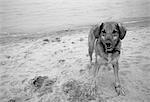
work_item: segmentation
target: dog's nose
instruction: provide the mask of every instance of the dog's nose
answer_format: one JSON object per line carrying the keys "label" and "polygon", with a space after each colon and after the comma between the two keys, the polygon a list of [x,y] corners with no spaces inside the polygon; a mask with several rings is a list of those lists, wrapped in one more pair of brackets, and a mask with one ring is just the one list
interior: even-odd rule
{"label": "dog's nose", "polygon": [[111,43],[109,42],[107,42],[106,45],[107,47],[111,47]]}

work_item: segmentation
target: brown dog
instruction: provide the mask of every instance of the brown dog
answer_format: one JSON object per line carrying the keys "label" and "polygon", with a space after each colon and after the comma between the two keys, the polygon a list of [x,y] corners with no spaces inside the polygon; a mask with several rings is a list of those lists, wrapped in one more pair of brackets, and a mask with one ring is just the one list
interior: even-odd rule
{"label": "brown dog", "polygon": [[96,66],[94,70],[95,74],[95,76],[98,72],[101,64],[98,64],[97,61],[97,57],[100,57],[101,60],[107,62],[107,64],[112,64],[114,70],[115,80],[115,89],[119,96],[119,94],[123,94],[124,96],[124,93],[121,87],[118,74],[119,64],[118,66],[118,61],[120,53],[121,45],[121,40],[125,37],[126,33],[126,29],[125,28],[122,24],[114,22],[105,22],[95,26],[90,30],[90,33],[88,37],[89,54],[90,58],[90,62],[92,62],[92,55],[95,48],[95,54],[96,60],[95,62],[97,66]]}

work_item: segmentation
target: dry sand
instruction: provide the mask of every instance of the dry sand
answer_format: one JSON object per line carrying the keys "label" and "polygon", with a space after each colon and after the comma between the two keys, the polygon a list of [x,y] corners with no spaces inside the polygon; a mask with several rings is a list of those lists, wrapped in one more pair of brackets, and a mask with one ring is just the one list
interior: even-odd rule
{"label": "dry sand", "polygon": [[[93,0],[27,0],[0,0],[0,41],[0,102],[150,102],[150,41],[150,13],[148,13],[150,9],[150,0]],[[92,24],[99,22],[99,21],[104,21],[111,20],[123,22],[127,27],[128,31],[126,36],[122,43],[121,57],[119,61],[120,69],[119,73],[122,85],[126,93],[126,96],[117,96],[113,85],[114,79],[113,70],[101,70],[100,75],[97,79],[98,83],[94,87],[91,77],[92,77],[91,70],[94,65],[90,66],[88,52],[87,41],[87,37]]]}
{"label": "dry sand", "polygon": [[[137,19],[133,18],[127,22],[126,20],[122,21],[126,24],[128,30],[127,34],[125,38],[122,42],[122,51],[121,56],[119,62],[120,68],[119,72],[121,83],[125,90],[126,94],[125,96],[117,96],[113,85],[114,79],[113,70],[108,71],[108,70],[102,71],[102,75],[98,78],[98,82],[96,91],[95,93],[90,84],[90,80],[91,74],[89,73],[91,67],[89,63],[88,49],[87,44],[87,38],[89,31],[90,27],[73,30],[67,30],[56,32],[52,34],[34,35],[15,36],[1,37],[0,56],[0,102],[149,102],[150,100],[150,41],[150,33],[149,18],[143,18]],[[37,76],[43,76],[38,79]]]}

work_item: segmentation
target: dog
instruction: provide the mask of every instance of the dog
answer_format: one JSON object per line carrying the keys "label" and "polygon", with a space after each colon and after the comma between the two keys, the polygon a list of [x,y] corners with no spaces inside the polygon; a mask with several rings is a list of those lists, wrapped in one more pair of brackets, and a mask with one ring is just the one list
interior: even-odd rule
{"label": "dog", "polygon": [[120,23],[114,22],[104,22],[99,25],[95,25],[95,26],[91,28],[88,38],[88,50],[90,58],[90,62],[92,63],[92,56],[94,49],[95,51],[95,63],[96,67],[94,69],[94,73],[95,75],[98,74],[101,64],[97,64],[100,63],[97,57],[98,57],[102,60],[101,61],[107,62],[107,64],[111,64],[113,68],[114,72],[115,80],[115,89],[118,95],[123,94],[121,95],[125,95],[124,91],[123,91],[121,86],[120,83],[118,74],[119,66],[118,62],[121,51],[121,40],[123,40],[125,36],[127,31],[125,27]]}

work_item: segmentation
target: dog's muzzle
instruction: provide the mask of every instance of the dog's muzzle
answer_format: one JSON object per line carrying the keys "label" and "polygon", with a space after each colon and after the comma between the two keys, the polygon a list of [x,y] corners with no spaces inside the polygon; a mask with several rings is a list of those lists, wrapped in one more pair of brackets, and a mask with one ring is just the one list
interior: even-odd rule
{"label": "dog's muzzle", "polygon": [[106,41],[105,44],[105,48],[107,52],[114,50],[113,49],[113,45],[111,41]]}

